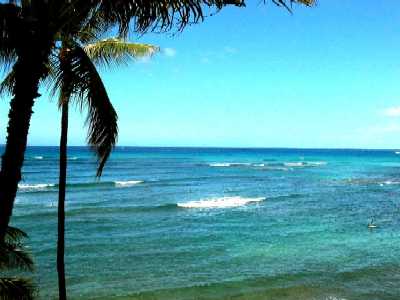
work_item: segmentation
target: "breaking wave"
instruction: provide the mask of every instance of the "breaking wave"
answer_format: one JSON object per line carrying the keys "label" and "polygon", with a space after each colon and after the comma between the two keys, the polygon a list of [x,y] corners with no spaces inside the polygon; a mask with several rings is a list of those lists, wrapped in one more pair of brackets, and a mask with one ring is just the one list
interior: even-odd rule
{"label": "breaking wave", "polygon": [[315,167],[322,166],[327,164],[327,162],[323,161],[299,161],[295,162],[273,162],[267,163],[269,162],[261,163],[239,163],[225,162],[209,163],[208,165],[211,167],[245,167],[264,168],[280,170],[286,170],[282,168],[287,168],[310,167]]}
{"label": "breaking wave", "polygon": [[18,184],[18,188],[21,190],[28,191],[33,191],[44,190],[51,187],[55,187],[57,185],[53,184],[48,184],[41,183],[37,184]]}
{"label": "breaking wave", "polygon": [[249,198],[246,197],[234,196],[232,197],[222,197],[206,199],[201,200],[178,203],[177,204],[178,207],[187,208],[222,208],[237,207],[246,205],[250,203],[263,201],[267,198],[263,197]]}
{"label": "breaking wave", "polygon": [[251,166],[251,164],[249,163],[229,163],[225,162],[227,163],[210,163],[209,166],[214,167],[227,167],[244,166]]}
{"label": "breaking wave", "polygon": [[118,187],[128,187],[138,184],[143,183],[143,181],[137,180],[132,180],[130,181],[114,181],[115,186]]}
{"label": "breaking wave", "polygon": [[[125,187],[129,187],[145,182],[140,180],[130,180],[128,181],[115,181],[93,182],[88,182],[68,183],[67,186],[69,188],[83,188],[104,187],[116,187],[120,188]],[[19,192],[39,192],[54,191],[58,186],[58,184],[42,183],[33,184],[32,182],[28,184],[18,184]]]}

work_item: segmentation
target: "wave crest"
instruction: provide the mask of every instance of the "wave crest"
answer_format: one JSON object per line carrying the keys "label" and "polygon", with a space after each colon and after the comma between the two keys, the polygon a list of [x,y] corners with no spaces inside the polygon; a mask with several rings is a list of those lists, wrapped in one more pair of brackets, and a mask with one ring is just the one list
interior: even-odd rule
{"label": "wave crest", "polygon": [[252,198],[236,196],[231,197],[222,197],[206,199],[196,201],[192,201],[180,203],[176,203],[178,207],[187,208],[225,208],[243,206],[250,203],[263,201],[267,198],[263,197],[258,197]]}
{"label": "wave crest", "polygon": [[[269,163],[237,163],[227,162],[209,163],[208,165],[211,167],[249,167],[258,168],[277,169],[278,166],[280,169],[285,168],[312,167],[316,167],[321,166],[328,164],[324,161],[312,161],[278,162],[274,162],[276,161]],[[288,169],[283,169],[286,170]]]}
{"label": "wave crest", "polygon": [[249,166],[252,164],[248,163],[231,163],[226,162],[222,163],[210,163],[209,166],[214,167],[226,167],[243,166]]}
{"label": "wave crest", "polygon": [[118,187],[128,187],[138,184],[143,183],[143,181],[137,180],[131,180],[129,181],[114,181],[115,186]]}
{"label": "wave crest", "polygon": [[54,187],[57,185],[53,184],[45,184],[42,183],[38,184],[18,184],[18,188],[22,190],[29,191],[45,190],[46,189],[50,187]]}

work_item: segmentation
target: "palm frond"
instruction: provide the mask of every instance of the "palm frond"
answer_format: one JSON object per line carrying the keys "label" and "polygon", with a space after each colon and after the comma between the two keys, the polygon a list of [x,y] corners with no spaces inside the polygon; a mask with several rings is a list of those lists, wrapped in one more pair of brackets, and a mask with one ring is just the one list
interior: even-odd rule
{"label": "palm frond", "polygon": [[172,27],[177,26],[178,30],[182,30],[187,25],[191,23],[197,23],[203,21],[204,17],[204,10],[212,8],[219,10],[228,5],[244,6],[244,0],[199,0],[195,1],[179,0],[172,1],[170,0],[150,0],[146,1],[128,0],[101,0],[98,9],[104,16],[104,19],[113,24],[118,24],[120,34],[125,37],[132,19],[135,32],[158,31],[166,31],[171,29]]}
{"label": "palm frond", "polygon": [[11,96],[13,94],[13,90],[15,82],[15,74],[14,70],[11,70],[5,77],[1,83],[0,84],[0,98],[3,97]]}
{"label": "palm frond", "polygon": [[151,45],[125,42],[124,40],[116,38],[109,38],[93,43],[87,45],[83,48],[90,59],[97,65],[105,65],[110,67],[125,64],[130,60],[152,55],[158,51],[160,51],[158,47]]}
{"label": "palm frond", "polygon": [[16,244],[20,244],[22,239],[27,238],[28,238],[28,235],[23,231],[15,227],[13,227],[9,226],[6,231],[5,241],[10,244],[10,243],[15,245]]}
{"label": "palm frond", "polygon": [[25,250],[22,246],[16,244],[10,243],[2,243],[0,246],[0,269],[16,269],[28,271],[34,271],[34,265],[33,261],[31,257]]}
{"label": "palm frond", "polygon": [[35,289],[31,281],[26,279],[20,278],[0,278],[0,299],[5,300],[34,300]]}
{"label": "palm frond", "polygon": [[103,83],[94,65],[84,50],[78,44],[74,44],[69,50],[64,53],[63,59],[67,61],[70,66],[67,73],[65,68],[60,68],[56,76],[56,87],[61,88],[67,81],[70,88],[70,92],[72,99],[79,104],[81,108],[86,107],[88,108],[86,123],[88,127],[88,135],[87,139],[90,146],[97,156],[99,165],[98,164],[97,176],[101,176],[105,163],[109,156],[116,142],[118,132],[117,119],[117,115],[111,103]]}
{"label": "palm frond", "polygon": [[91,12],[85,23],[81,28],[77,37],[81,44],[85,44],[93,42],[100,39],[102,35],[108,31],[112,28],[112,24],[111,24],[104,19],[104,15],[100,11],[96,10]]}
{"label": "palm frond", "polygon": [[8,4],[1,3],[0,6],[0,62],[2,69],[7,70],[15,62],[16,58],[16,48],[20,40],[20,36],[19,32],[20,28],[20,20],[18,16],[20,12],[20,8],[13,4],[8,3]]}
{"label": "palm frond", "polygon": [[[312,6],[315,4],[316,0],[271,0],[272,2],[278,6],[284,7],[285,8],[289,11],[291,12],[292,11],[291,7],[293,3],[297,3],[302,4],[308,6]],[[265,3],[265,0],[264,1]]]}
{"label": "palm frond", "polygon": [[[149,0],[145,1],[131,0],[103,0],[99,2],[98,11],[102,14],[105,21],[114,24],[118,24],[120,34],[125,37],[128,31],[130,22],[132,23],[135,32],[143,33],[149,31],[167,31],[175,27],[181,32],[187,25],[204,21],[205,12],[209,13],[211,10],[217,12],[227,6],[236,6],[241,7],[245,6],[245,0],[194,0],[190,1],[184,0]],[[314,4],[316,0],[270,0],[276,4],[282,6],[290,10],[291,4],[295,3],[304,4],[310,6]]]}

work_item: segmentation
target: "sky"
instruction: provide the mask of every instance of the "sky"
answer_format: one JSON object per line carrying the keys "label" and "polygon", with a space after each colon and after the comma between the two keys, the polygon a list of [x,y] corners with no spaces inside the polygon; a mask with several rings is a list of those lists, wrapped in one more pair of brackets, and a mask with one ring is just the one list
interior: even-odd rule
{"label": "sky", "polygon": [[[119,115],[119,146],[281,147],[310,148],[400,148],[400,34],[398,1],[319,0],[316,7],[310,8],[294,5],[292,14],[273,5],[271,1],[247,1],[247,8],[228,7],[200,24],[189,26],[184,32],[175,34],[147,34],[140,37],[131,34],[130,41],[148,43],[161,47],[161,52],[150,59],[140,60],[121,68],[101,71],[109,95]],[[49,100],[45,88],[41,88],[43,95],[35,104],[28,141],[28,145],[58,145],[60,131],[60,113],[54,100]],[[85,145],[85,114],[74,108],[70,114],[69,145]],[[8,107],[8,99],[2,99],[0,105],[0,144],[5,142]]]}

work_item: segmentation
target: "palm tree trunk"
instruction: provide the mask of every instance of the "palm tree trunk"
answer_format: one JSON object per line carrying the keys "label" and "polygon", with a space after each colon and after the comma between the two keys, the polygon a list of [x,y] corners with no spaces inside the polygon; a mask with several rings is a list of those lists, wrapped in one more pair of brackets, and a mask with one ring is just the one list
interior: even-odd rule
{"label": "palm tree trunk", "polygon": [[22,22],[19,29],[22,34],[20,38],[21,42],[17,44],[16,53],[18,58],[14,66],[15,76],[15,84],[13,90],[13,97],[10,103],[9,120],[7,131],[7,137],[5,150],[2,158],[0,176],[0,243],[4,242],[6,232],[11,216],[19,181],[21,180],[21,171],[24,159],[31,116],[35,98],[39,97],[38,90],[40,80],[46,76],[48,71],[46,67],[53,43],[52,33],[49,31],[47,9],[48,5],[45,1],[37,0],[32,0],[28,6],[28,1],[22,1],[23,12],[21,16]]}
{"label": "palm tree trunk", "polygon": [[62,111],[61,126],[60,151],[59,172],[59,189],[58,212],[58,231],[57,254],[57,266],[59,289],[59,300],[66,300],[67,298],[66,294],[65,271],[64,252],[65,254],[65,206],[66,184],[67,162],[67,147],[68,125],[68,100],[62,103],[61,107]]}
{"label": "palm tree trunk", "polygon": [[[32,47],[26,54],[19,57],[15,65],[16,82],[13,90],[14,96],[10,102],[9,121],[7,129],[7,137],[5,150],[2,157],[0,177],[0,242],[4,241],[5,234],[9,223],[18,186],[18,184],[21,179],[21,169],[23,164],[27,141],[27,137],[29,129],[31,116],[33,112],[34,99],[40,96],[38,93],[38,87],[40,80],[46,72],[44,65],[47,61],[43,62],[43,58],[47,57],[44,51]],[[47,53],[51,52],[49,48]]]}

